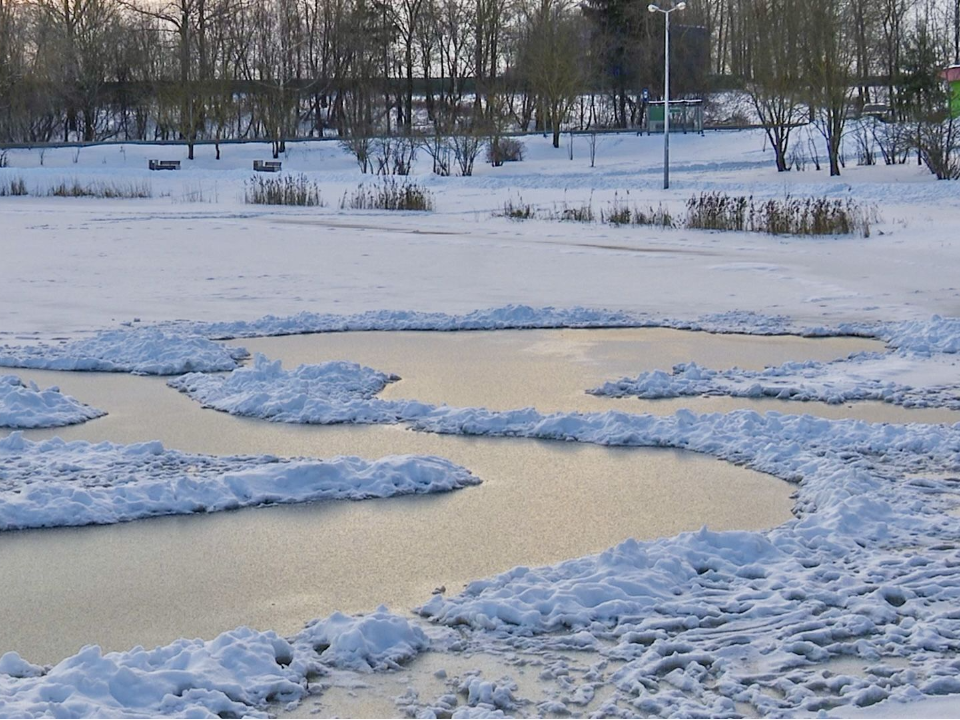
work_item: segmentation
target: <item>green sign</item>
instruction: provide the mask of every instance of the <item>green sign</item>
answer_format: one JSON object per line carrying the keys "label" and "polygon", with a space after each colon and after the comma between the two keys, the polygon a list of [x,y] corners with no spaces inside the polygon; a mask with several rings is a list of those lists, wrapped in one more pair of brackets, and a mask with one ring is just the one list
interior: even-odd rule
{"label": "green sign", "polygon": [[955,118],[960,118],[960,80],[950,82],[950,94],[951,116]]}
{"label": "green sign", "polygon": [[[662,103],[657,104],[652,104],[648,106],[649,119],[654,122],[662,122],[664,118],[664,107]],[[672,104],[670,108],[670,114],[671,122],[677,121],[678,122],[685,116],[686,108],[681,104]]]}

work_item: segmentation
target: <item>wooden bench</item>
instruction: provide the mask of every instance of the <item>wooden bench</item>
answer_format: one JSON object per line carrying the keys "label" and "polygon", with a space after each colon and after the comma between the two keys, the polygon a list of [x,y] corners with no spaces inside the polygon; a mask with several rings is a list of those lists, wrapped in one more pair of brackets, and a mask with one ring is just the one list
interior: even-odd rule
{"label": "wooden bench", "polygon": [[257,172],[280,172],[282,168],[282,161],[271,161],[253,160],[253,169]]}
{"label": "wooden bench", "polygon": [[149,162],[149,170],[180,170],[180,160],[159,160],[151,159]]}

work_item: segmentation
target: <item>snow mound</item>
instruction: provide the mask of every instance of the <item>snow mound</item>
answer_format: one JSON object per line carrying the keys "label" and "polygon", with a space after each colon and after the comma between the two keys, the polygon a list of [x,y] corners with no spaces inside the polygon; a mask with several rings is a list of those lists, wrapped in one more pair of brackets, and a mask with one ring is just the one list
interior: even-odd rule
{"label": "snow mound", "polygon": [[238,628],[208,642],[182,639],[163,647],[147,650],[139,647],[127,652],[103,654],[98,646],[88,646],[38,676],[22,678],[0,674],[0,701],[4,714],[19,717],[142,717],[159,716],[190,717],[267,717],[254,711],[270,700],[297,701],[306,694],[304,676],[288,664],[293,655],[289,643],[274,633]]}
{"label": "snow mound", "polygon": [[471,331],[515,329],[594,328],[645,327],[669,328],[726,334],[735,333],[762,335],[793,334],[811,336],[857,335],[867,337],[880,337],[883,332],[892,332],[889,325],[850,323],[836,327],[798,325],[789,317],[782,315],[770,316],[750,311],[734,311],[706,314],[694,319],[687,319],[610,309],[577,307],[565,308],[548,307],[537,308],[525,305],[508,305],[497,308],[482,309],[459,315],[436,312],[389,310],[372,311],[351,315],[305,312],[290,316],[266,316],[254,321],[216,322],[175,322],[162,325],[180,332],[185,331],[214,339],[221,339],[351,331]]}
{"label": "snow mound", "polygon": [[243,321],[220,323],[189,323],[191,331],[207,337],[219,339],[349,331],[394,331],[411,330],[455,331],[546,328],[627,327],[643,323],[642,317],[621,311],[580,307],[566,308],[535,308],[524,305],[509,305],[498,308],[477,310],[463,315],[453,315],[445,313],[391,310],[373,311],[352,315],[304,312],[284,317],[269,315],[252,322]]}
{"label": "snow mound", "polygon": [[223,346],[199,335],[170,332],[155,328],[141,328],[134,330],[117,330],[101,332],[91,337],[58,345],[14,346],[0,346],[0,366],[39,369],[77,371],[126,372],[147,375],[172,375],[195,371],[222,371],[236,369],[238,360],[247,356],[245,349]]}
{"label": "snow mound", "polygon": [[881,336],[892,347],[927,353],[960,353],[960,318],[946,318],[936,315],[925,321],[914,321],[890,324],[883,330]]}
{"label": "snow mound", "polygon": [[164,449],[159,442],[125,445],[109,443],[65,442],[59,439],[34,443],[15,433],[0,441],[0,530],[113,523],[160,515],[211,512],[249,506],[340,499],[354,500],[449,491],[480,483],[469,471],[446,460],[427,456],[390,456],[372,462],[353,457],[339,457],[324,461],[307,459],[281,460],[271,456],[223,457],[189,454]]}
{"label": "snow mound", "polygon": [[105,412],[81,403],[72,397],[61,393],[57,386],[42,390],[33,382],[26,385],[16,376],[8,375],[0,375],[0,428],[37,428],[58,427],[80,423],[105,415]]}
{"label": "snow mound", "polygon": [[358,423],[395,423],[402,419],[418,416],[430,407],[411,401],[386,401],[373,397],[389,383],[400,378],[355,363],[334,361],[315,365],[302,365],[290,371],[283,370],[280,361],[271,361],[257,353],[251,367],[241,368],[223,376],[194,373],[170,380],[168,384],[209,407],[236,415],[256,417],[279,422],[315,424]]}
{"label": "snow mound", "polygon": [[624,378],[588,391],[593,394],[614,397],[632,396],[651,399],[706,395],[722,395],[736,397],[768,397],[804,401],[818,401],[835,404],[853,401],[875,400],[910,407],[943,407],[960,410],[960,361],[949,355],[921,355],[902,350],[889,354],[862,353],[832,362],[789,362],[757,372],[734,368],[720,371],[702,367],[693,362],[674,365],[672,372],[654,371],[641,373],[635,378]]}
{"label": "snow mound", "polygon": [[308,694],[308,675],[327,673],[329,668],[363,669],[367,671],[388,669],[428,648],[430,643],[420,628],[382,607],[370,615],[351,618],[338,613],[326,619],[313,621],[297,635],[287,640],[273,632],[260,632],[241,626],[210,641],[181,639],[149,651],[139,646],[129,651],[103,654],[98,646],[87,646],[77,654],[48,669],[29,664],[12,652],[0,657],[0,714],[12,717],[266,717],[266,704],[297,702]]}
{"label": "snow mound", "polygon": [[406,619],[390,613],[382,605],[377,611],[368,615],[352,617],[337,612],[327,618],[310,622],[297,637],[297,643],[308,645],[318,652],[320,661],[334,667],[365,672],[395,669],[429,647],[429,641],[423,630]]}

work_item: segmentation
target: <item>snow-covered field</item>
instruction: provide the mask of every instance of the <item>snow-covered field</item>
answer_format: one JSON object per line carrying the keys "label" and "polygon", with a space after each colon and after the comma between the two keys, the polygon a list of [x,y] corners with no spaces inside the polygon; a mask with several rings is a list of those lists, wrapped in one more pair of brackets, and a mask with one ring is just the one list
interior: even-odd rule
{"label": "snow-covered field", "polygon": [[[761,334],[858,335],[886,341],[890,351],[751,371],[688,364],[618,379],[587,392],[652,398],[715,394],[839,403],[874,400],[919,407],[960,408],[960,208],[956,183],[937,182],[917,166],[847,168],[838,180],[813,171],[777,175],[760,133],[676,136],[673,189],[660,189],[660,139],[625,135],[602,138],[595,169],[578,138],[573,161],[542,138],[528,138],[525,161],[495,169],[480,165],[474,178],[435,178],[421,161],[416,179],[435,195],[437,211],[425,214],[343,210],[338,201],[365,179],[335,143],[291,144],[283,166],[321,185],[325,208],[270,208],[241,202],[252,159],[267,157],[266,146],[227,146],[220,162],[206,146],[177,173],[149,173],[147,158],[182,158],[182,148],[116,147],[10,152],[0,182],[22,177],[33,196],[0,199],[0,366],[177,375],[169,384],[207,406],[230,413],[291,423],[400,422],[419,432],[560,440],[609,446],[682,448],[719,457],[797,483],[795,519],[767,532],[697,532],[643,543],[628,539],[603,553],[542,568],[517,568],[424,598],[420,607],[314,621],[291,639],[241,627],[214,640],[179,640],[165,647],[103,655],[93,647],[48,668],[0,648],[0,715],[245,715],[300,702],[327,687],[413,662],[424,652],[539,657],[544,697],[522,698],[510,680],[459,679],[438,697],[420,697],[414,688],[396,700],[396,712],[419,717],[590,714],[613,716],[777,716],[825,711],[894,715],[922,710],[960,715],[960,425],[880,424],[740,411],[724,414],[543,413],[532,407],[504,412],[378,398],[392,371],[342,362],[287,368],[260,356],[244,368],[245,350],[215,340],[308,332],[649,326]],[[248,505],[452,490],[479,482],[466,468],[432,457],[305,459],[190,455],[154,444],[33,443],[15,434],[0,441],[0,529],[106,523],[162,514],[220,510]],[[510,199],[549,208],[592,203],[598,213],[615,201],[681,212],[691,195],[713,190],[764,197],[829,195],[876,205],[881,217],[870,237],[791,238],[533,220],[516,222],[494,215]],[[21,384],[12,369],[0,381],[0,426],[24,427],[96,420],[98,412],[59,392]],[[100,200],[39,197],[46,186],[74,179],[151,186],[151,200]],[[558,651],[584,653],[594,663],[572,684]],[[865,664],[861,673],[829,669],[851,657]]]}
{"label": "snow-covered field", "polygon": [[[336,142],[291,143],[283,168],[320,183],[327,206],[321,209],[275,208],[242,204],[243,185],[252,175],[252,159],[268,157],[267,145],[226,146],[218,163],[211,145],[197,148],[197,160],[178,172],[149,172],[148,158],[185,158],[183,148],[127,145],[45,151],[41,168],[39,151],[10,150],[0,181],[23,176],[29,190],[72,179],[150,184],[152,200],[98,200],[26,197],[3,198],[3,261],[0,265],[0,329],[7,337],[38,333],[45,337],[113,327],[120,322],[186,319],[219,322],[307,312],[345,314],[376,310],[418,310],[460,314],[517,302],[534,306],[612,308],[688,320],[710,313],[750,310],[766,315],[785,315],[804,324],[863,320],[886,321],[960,315],[960,288],[955,275],[960,217],[954,184],[938,182],[917,165],[859,168],[850,163],[839,180],[817,172],[776,174],[761,134],[745,132],[673,137],[673,189],[661,190],[662,139],[631,134],[601,138],[595,169],[590,167],[585,137],[576,139],[574,160],[539,136],[526,139],[526,159],[497,169],[478,163],[474,178],[431,176],[427,161],[415,164],[416,179],[436,195],[436,212],[427,214],[340,211],[340,198],[366,180]],[[511,198],[548,208],[591,201],[597,213],[617,197],[638,207],[663,202],[678,213],[693,194],[714,189],[763,197],[824,194],[876,203],[882,217],[871,238],[787,240],[762,236],[628,228],[540,221],[516,222],[491,216]]]}

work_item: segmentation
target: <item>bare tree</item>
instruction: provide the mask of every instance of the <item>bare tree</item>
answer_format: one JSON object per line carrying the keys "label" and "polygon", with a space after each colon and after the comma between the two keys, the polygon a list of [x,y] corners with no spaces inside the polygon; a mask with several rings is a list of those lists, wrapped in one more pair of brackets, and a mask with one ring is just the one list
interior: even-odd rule
{"label": "bare tree", "polygon": [[846,31],[850,5],[844,0],[806,0],[805,64],[810,101],[816,126],[825,139],[828,153],[831,176],[840,176],[840,155],[842,138],[852,100],[851,90],[853,50]]}
{"label": "bare tree", "polygon": [[763,126],[775,154],[776,165],[779,172],[789,170],[787,156],[791,133],[795,126],[802,123],[805,110],[803,80],[797,61],[802,35],[802,19],[799,0],[752,0],[750,16],[756,41],[753,50],[752,77],[747,86],[753,106]]}
{"label": "bare tree", "polygon": [[561,0],[540,0],[539,4],[532,8],[526,22],[528,29],[520,53],[520,65],[523,75],[528,79],[527,87],[538,99],[538,106],[542,108],[544,124],[552,130],[554,148],[559,148],[561,129],[583,86],[583,69],[579,56],[569,51],[585,38],[578,18],[568,11]]}

